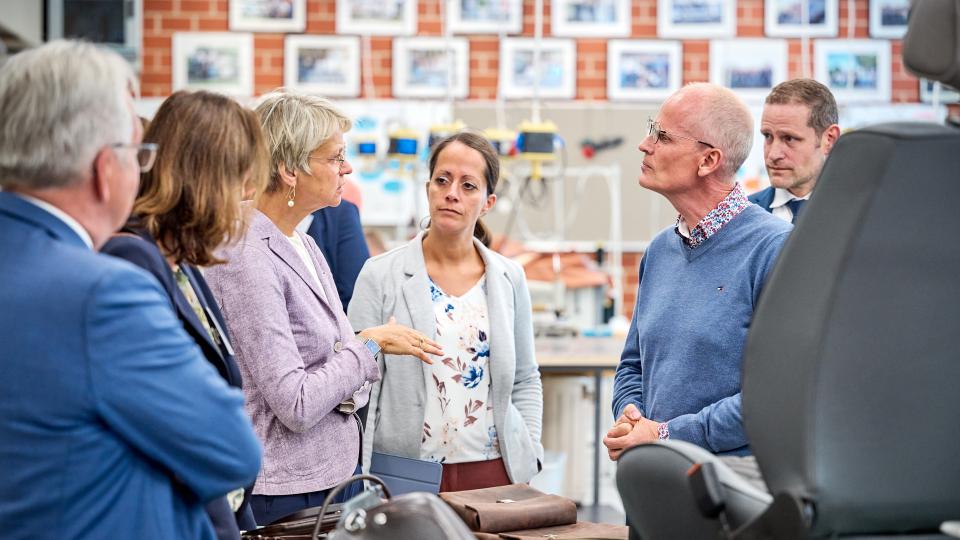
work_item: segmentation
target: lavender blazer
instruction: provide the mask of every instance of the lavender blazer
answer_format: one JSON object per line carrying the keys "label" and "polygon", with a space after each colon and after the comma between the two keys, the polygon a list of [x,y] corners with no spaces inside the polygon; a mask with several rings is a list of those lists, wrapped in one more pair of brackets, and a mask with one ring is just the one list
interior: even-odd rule
{"label": "lavender blazer", "polygon": [[249,231],[241,241],[223,249],[217,255],[228,261],[204,272],[231,334],[244,383],[245,406],[264,449],[262,466],[253,493],[265,495],[285,495],[311,492],[331,488],[352,474],[358,462],[360,436],[358,424],[353,416],[336,411],[337,405],[353,395],[359,408],[367,402],[370,383],[379,380],[379,367],[370,352],[355,336],[343,310],[328,266],[314,240],[298,231],[315,264],[323,289],[323,295],[288,239],[267,216],[251,207]]}

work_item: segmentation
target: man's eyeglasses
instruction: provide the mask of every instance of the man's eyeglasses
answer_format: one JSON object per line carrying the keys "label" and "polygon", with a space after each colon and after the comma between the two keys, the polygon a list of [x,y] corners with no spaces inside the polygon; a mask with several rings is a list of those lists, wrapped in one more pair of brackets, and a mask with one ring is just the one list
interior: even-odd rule
{"label": "man's eyeglasses", "polygon": [[126,144],[128,143],[116,143],[109,146],[112,148],[126,148],[135,150],[137,162],[141,173],[147,173],[152,167],[156,158],[158,148],[158,144],[154,143]]}
{"label": "man's eyeglasses", "polygon": [[665,138],[669,140],[671,138],[680,138],[690,140],[706,146],[710,148],[716,148],[715,146],[707,142],[690,137],[667,132],[661,128],[660,124],[652,119],[648,119],[648,136],[654,137],[654,144],[661,142]]}

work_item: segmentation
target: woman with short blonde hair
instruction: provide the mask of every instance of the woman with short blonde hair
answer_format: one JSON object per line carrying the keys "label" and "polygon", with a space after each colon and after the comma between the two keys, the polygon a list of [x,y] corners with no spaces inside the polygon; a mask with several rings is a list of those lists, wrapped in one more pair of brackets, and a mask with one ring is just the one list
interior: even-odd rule
{"label": "woman with short blonde hair", "polygon": [[378,351],[415,356],[428,362],[427,353],[440,353],[439,346],[422,334],[390,322],[355,334],[341,305],[328,264],[313,239],[295,228],[305,217],[320,208],[339,205],[346,176],[353,171],[345,156],[344,132],[352,126],[350,120],[325,99],[280,90],[264,97],[256,109],[263,127],[272,162],[269,186],[253,207],[249,206],[250,229],[240,244],[228,247],[220,254],[229,262],[210,270],[207,275],[235,340],[237,355],[245,380],[246,407],[264,448],[264,464],[256,482],[252,503],[257,522],[264,525],[295,511],[323,503],[330,489],[358,471],[361,423],[354,411],[366,404],[370,384],[379,379]]}

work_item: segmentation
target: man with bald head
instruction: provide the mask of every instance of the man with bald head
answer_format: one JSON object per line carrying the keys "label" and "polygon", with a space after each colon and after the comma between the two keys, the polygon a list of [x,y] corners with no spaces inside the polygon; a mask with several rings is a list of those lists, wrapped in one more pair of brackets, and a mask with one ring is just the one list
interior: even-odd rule
{"label": "man with bald head", "polygon": [[687,85],[666,100],[639,147],[644,154],[639,184],[665,197],[679,214],[674,225],[654,236],[641,262],[636,307],[615,379],[613,411],[617,420],[604,441],[611,459],[617,459],[626,448],[660,439],[684,440],[717,454],[739,456],[750,453],[741,418],[740,379],[741,361],[747,330],[763,284],[792,226],[751,203],[734,176],[752,148],[753,120],[748,110],[732,91],[719,86],[700,83]]}

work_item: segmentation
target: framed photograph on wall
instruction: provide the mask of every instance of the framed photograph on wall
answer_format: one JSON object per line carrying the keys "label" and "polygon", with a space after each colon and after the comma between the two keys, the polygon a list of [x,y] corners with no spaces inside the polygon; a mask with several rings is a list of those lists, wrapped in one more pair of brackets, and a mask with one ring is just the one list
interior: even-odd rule
{"label": "framed photograph on wall", "polygon": [[942,104],[947,103],[960,103],[960,91],[931,80],[921,78],[919,81],[920,87],[920,101],[924,103],[933,103],[935,95],[939,89],[939,95],[936,95],[938,103]]}
{"label": "framed photograph on wall", "polygon": [[871,37],[875,38],[902,39],[907,29],[907,23],[910,7],[910,0],[869,0],[869,29]]}
{"label": "framed photograph on wall", "polygon": [[659,102],[680,88],[682,77],[682,44],[677,41],[655,40],[609,40],[608,44],[607,59],[607,97],[611,100],[643,100]]}
{"label": "framed photograph on wall", "polygon": [[815,70],[815,78],[830,88],[838,103],[865,102],[889,102],[891,97],[891,50],[890,41],[884,40],[816,40],[814,46]]}
{"label": "framed photograph on wall", "polygon": [[172,55],[172,85],[174,91],[182,89],[203,89],[236,96],[249,96],[253,94],[253,35],[248,33],[181,32],[173,34]]}
{"label": "framed photograph on wall", "polygon": [[306,27],[306,0],[230,0],[229,7],[229,27],[231,31],[272,32],[303,32]]}
{"label": "framed photograph on wall", "polygon": [[[574,99],[576,95],[576,49],[574,40],[545,38],[540,41],[539,56],[539,65],[535,59],[538,44],[534,38],[507,38],[501,41],[500,70],[499,78],[501,95],[506,98],[532,98],[536,94],[542,98]],[[534,91],[538,82],[538,92]]]}
{"label": "framed photograph on wall", "polygon": [[551,30],[553,36],[574,37],[629,37],[631,30],[631,0],[551,0]]}
{"label": "framed photograph on wall", "polygon": [[417,0],[336,0],[336,33],[345,34],[376,35],[414,35],[417,31]]}
{"label": "framed photograph on wall", "polygon": [[788,48],[786,40],[776,39],[737,39],[733,40],[711,40],[709,62],[710,82],[732,89],[745,100],[761,102],[775,85],[786,80],[787,76]]}
{"label": "framed photograph on wall", "polygon": [[689,39],[734,37],[736,33],[736,0],[657,0],[657,32],[659,37],[666,38]]}
{"label": "framed photograph on wall", "polygon": [[360,46],[359,37],[348,36],[289,35],[285,38],[284,53],[284,87],[303,92],[336,97],[355,97],[360,95]]}
{"label": "framed photograph on wall", "polygon": [[800,37],[804,35],[811,37],[836,37],[838,32],[838,7],[837,0],[765,0],[765,34],[770,37]]}
{"label": "framed photograph on wall", "polygon": [[469,90],[468,49],[468,42],[466,38],[450,38],[413,37],[393,39],[393,97],[441,98],[451,96],[457,98],[466,98]]}
{"label": "framed photograph on wall", "polygon": [[452,32],[458,34],[498,34],[502,32],[508,34],[518,34],[522,32],[522,0],[448,0],[447,7],[447,20]]}

